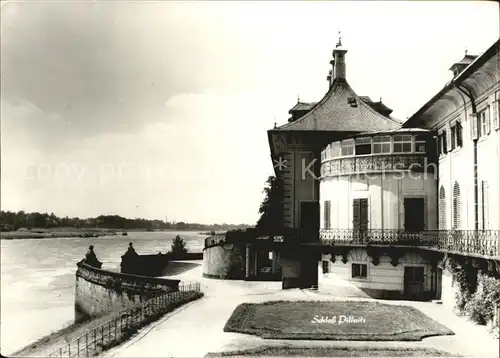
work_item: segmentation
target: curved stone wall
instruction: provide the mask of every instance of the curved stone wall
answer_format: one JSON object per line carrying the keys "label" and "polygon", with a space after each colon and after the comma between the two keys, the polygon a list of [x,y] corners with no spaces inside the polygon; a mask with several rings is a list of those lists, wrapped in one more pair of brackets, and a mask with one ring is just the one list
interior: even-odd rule
{"label": "curved stone wall", "polygon": [[80,262],[77,266],[75,290],[75,322],[80,322],[90,318],[98,317],[108,313],[137,303],[158,293],[176,291],[178,290],[180,280],[172,280],[126,274],[108,271],[96,268]]}
{"label": "curved stone wall", "polygon": [[203,250],[203,276],[212,278],[231,279],[244,279],[244,266],[245,262],[244,257],[244,250],[238,246],[233,244],[222,244],[206,248]]}

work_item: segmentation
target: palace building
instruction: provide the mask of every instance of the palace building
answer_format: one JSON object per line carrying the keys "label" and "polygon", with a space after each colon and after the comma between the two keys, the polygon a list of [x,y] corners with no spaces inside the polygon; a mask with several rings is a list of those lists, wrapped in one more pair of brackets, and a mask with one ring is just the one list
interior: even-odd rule
{"label": "palace building", "polygon": [[267,132],[276,175],[283,183],[284,240],[280,250],[280,260],[283,288],[309,288],[318,286],[318,275],[334,275],[348,281],[374,297],[437,298],[441,297],[443,274],[441,264],[445,255],[453,255],[482,262],[473,264],[500,273],[500,130],[499,126],[500,74],[499,40],[480,56],[467,55],[449,69],[453,72],[453,79],[404,123],[391,116],[392,110],[384,104],[359,95],[349,86],[346,65],[346,50],[339,40],[333,52],[332,69],[327,77],[329,90],[319,102],[311,103],[298,102],[290,111],[289,122]]}

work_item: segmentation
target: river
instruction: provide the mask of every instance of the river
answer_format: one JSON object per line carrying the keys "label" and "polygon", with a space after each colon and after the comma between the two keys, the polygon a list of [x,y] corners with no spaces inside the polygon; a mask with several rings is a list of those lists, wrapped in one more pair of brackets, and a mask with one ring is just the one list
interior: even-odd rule
{"label": "river", "polygon": [[205,236],[195,232],[181,232],[167,231],[165,232],[129,232],[127,236],[114,236],[94,238],[17,239],[13,240],[1,240],[1,312],[0,347],[2,355],[6,356],[42,337],[74,322],[74,291],[76,263],[82,259],[90,244],[94,245],[94,251],[105,269],[119,270],[120,259],[132,241],[138,254],[152,254],[169,251],[174,236],[179,235],[185,240],[188,252],[202,252]]}

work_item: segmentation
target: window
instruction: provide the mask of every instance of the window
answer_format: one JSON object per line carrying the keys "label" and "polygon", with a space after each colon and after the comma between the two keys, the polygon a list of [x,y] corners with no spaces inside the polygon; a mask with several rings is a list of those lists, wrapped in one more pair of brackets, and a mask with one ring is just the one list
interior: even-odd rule
{"label": "window", "polygon": [[354,141],[353,139],[349,139],[341,142],[341,155],[344,156],[354,155]]}
{"label": "window", "polygon": [[489,134],[490,132],[490,125],[489,110],[489,106],[488,108],[478,113],[478,137],[485,136]]}
{"label": "window", "polygon": [[331,216],[331,202],[329,201],[324,201],[324,229],[328,230],[329,229],[331,228],[331,220],[330,222]]}
{"label": "window", "polygon": [[363,138],[356,138],[355,141],[355,154],[358,155],[364,155],[371,154],[371,138],[365,138],[367,137]]}
{"label": "window", "polygon": [[332,157],[339,157],[341,153],[341,143],[339,142],[335,142],[331,144],[331,149]]}
{"label": "window", "polygon": [[460,229],[461,225],[461,219],[460,212],[461,208],[460,195],[460,189],[459,184],[455,181],[453,188],[453,229]]}
{"label": "window", "polygon": [[390,153],[391,151],[391,137],[389,136],[375,136],[373,139],[373,153]]}
{"label": "window", "polygon": [[438,154],[441,155],[445,155],[447,152],[447,140],[446,133],[444,130],[442,133],[438,135]]}
{"label": "window", "polygon": [[393,137],[394,147],[394,152],[396,153],[400,153],[411,152],[412,150],[412,136],[410,135],[396,135]]}
{"label": "window", "polygon": [[353,263],[352,266],[352,278],[367,278],[367,265],[365,264],[359,264]]}
{"label": "window", "polygon": [[446,229],[446,201],[445,190],[443,186],[441,186],[439,192],[439,229],[444,230]]}
{"label": "window", "polygon": [[422,135],[416,135],[415,138],[415,152],[418,153],[425,153],[426,151],[426,136]]}

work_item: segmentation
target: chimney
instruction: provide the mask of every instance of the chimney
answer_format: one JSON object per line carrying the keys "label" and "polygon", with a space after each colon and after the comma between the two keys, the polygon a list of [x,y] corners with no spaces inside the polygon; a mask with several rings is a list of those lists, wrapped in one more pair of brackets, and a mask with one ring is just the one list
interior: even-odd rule
{"label": "chimney", "polygon": [[454,64],[449,68],[453,73],[453,77],[456,77],[466,69],[478,56],[474,55],[469,55],[467,50],[466,48],[464,58],[460,61]]}
{"label": "chimney", "polygon": [[333,67],[333,80],[346,80],[345,54],[348,51],[342,48],[340,33],[339,35],[339,39],[337,43],[336,47],[333,51],[333,56],[334,60],[330,62]]}

